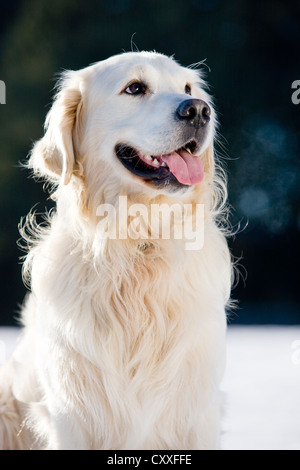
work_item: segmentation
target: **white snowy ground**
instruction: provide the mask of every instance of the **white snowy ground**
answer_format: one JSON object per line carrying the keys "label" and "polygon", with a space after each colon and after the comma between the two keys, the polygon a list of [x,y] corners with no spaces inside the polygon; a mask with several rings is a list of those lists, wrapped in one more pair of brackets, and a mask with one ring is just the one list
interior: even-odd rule
{"label": "white snowy ground", "polygon": [[[252,327],[230,326],[228,333],[227,369],[222,389],[225,393],[226,401],[226,413],[223,425],[222,450],[300,450],[300,327]],[[11,328],[0,328],[0,364],[6,360],[13,350],[19,330]]]}

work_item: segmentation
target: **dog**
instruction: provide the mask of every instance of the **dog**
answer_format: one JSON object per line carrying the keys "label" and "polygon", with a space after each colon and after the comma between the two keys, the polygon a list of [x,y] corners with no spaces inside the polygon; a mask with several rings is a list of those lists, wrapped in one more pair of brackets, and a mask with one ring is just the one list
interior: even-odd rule
{"label": "dog", "polygon": [[[0,449],[219,449],[222,407],[220,385],[225,368],[226,314],[232,283],[232,262],[222,221],[226,216],[226,177],[215,156],[214,143],[216,138],[217,118],[201,72],[194,67],[184,68],[172,58],[155,52],[129,52],[111,57],[80,70],[64,72],[59,81],[52,107],[47,115],[44,136],[34,144],[27,165],[35,176],[49,182],[56,209],[47,218],[47,224],[37,224],[32,212],[22,224],[21,232],[29,247],[24,266],[24,277],[30,288],[21,311],[22,334],[14,354],[0,372]],[[187,216],[195,229],[196,209],[200,207],[201,220],[193,233],[203,232],[203,243],[195,249],[188,249],[186,231],[180,238],[175,230],[186,221],[173,212],[166,223],[162,210],[162,222],[151,238],[149,217],[141,221],[141,212],[147,217],[154,206],[166,210],[175,204],[177,209],[188,207]],[[164,224],[170,225],[169,237],[161,237]],[[158,222],[156,212],[151,221]]]}

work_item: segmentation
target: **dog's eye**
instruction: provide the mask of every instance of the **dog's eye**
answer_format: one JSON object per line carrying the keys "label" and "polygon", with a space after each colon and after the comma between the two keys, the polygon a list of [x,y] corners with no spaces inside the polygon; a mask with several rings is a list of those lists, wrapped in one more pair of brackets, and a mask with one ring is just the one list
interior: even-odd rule
{"label": "dog's eye", "polygon": [[133,95],[137,95],[144,94],[146,91],[146,87],[143,83],[139,82],[134,82],[125,89],[125,93]]}
{"label": "dog's eye", "polygon": [[185,87],[185,93],[191,95],[191,86],[188,84],[186,84]]}

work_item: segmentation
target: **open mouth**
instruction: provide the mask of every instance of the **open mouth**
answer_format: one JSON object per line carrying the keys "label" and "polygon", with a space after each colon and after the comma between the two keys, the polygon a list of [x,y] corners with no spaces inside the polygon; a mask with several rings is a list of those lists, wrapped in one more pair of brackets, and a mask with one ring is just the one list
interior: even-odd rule
{"label": "open mouth", "polygon": [[125,144],[120,144],[116,146],[116,153],[120,161],[129,171],[147,181],[151,181],[155,184],[174,184],[182,186],[189,186],[198,184],[203,180],[204,172],[203,164],[199,156],[193,154],[197,147],[197,142],[193,139],[179,149],[167,154],[150,155],[146,155],[131,147]]}

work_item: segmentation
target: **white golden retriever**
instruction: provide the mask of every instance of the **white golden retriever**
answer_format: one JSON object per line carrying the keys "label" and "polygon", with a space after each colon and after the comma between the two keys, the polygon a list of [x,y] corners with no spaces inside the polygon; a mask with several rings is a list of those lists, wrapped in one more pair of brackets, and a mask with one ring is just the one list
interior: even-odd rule
{"label": "white golden retriever", "polygon": [[[221,404],[219,388],[224,369],[225,357],[226,305],[230,296],[232,265],[224,234],[219,222],[224,214],[226,188],[223,173],[215,164],[213,145],[216,121],[214,110],[199,71],[181,66],[172,59],[161,54],[146,52],[132,52],[115,56],[78,71],[69,71],[63,74],[54,103],[47,117],[45,135],[34,146],[28,165],[39,176],[52,183],[57,209],[49,218],[47,227],[38,227],[30,215],[23,226],[23,233],[30,245],[23,272],[32,289],[22,309],[23,333],[15,354],[2,370],[0,376],[0,449],[216,449],[219,445]],[[150,210],[152,204],[174,204],[204,207],[203,218],[204,244],[199,250],[186,250],[186,239],[173,236],[148,238],[144,235],[108,237],[100,220],[98,207],[112,205],[121,218],[119,196],[127,196],[127,209],[136,203]],[[125,222],[129,223],[130,215],[125,214]]]}

